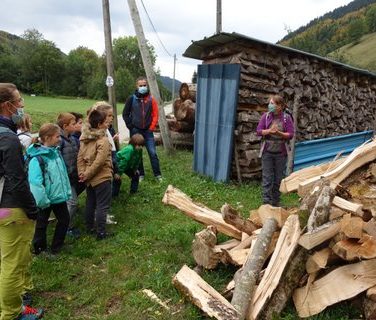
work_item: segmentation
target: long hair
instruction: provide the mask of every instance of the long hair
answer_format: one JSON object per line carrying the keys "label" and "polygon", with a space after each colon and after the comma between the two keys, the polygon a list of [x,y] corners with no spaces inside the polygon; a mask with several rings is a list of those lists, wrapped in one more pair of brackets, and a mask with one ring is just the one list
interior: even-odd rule
{"label": "long hair", "polygon": [[58,125],[51,123],[46,123],[41,126],[39,130],[39,138],[43,144],[44,141],[45,143],[46,138],[49,137],[53,136],[55,134],[60,132],[60,129]]}

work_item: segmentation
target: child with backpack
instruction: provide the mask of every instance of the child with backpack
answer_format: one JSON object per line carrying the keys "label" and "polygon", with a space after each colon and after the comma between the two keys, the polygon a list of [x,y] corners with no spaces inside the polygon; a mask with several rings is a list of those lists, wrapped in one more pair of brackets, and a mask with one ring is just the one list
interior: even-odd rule
{"label": "child with backpack", "polygon": [[32,126],[31,117],[29,114],[24,114],[24,116],[22,120],[17,126],[17,135],[21,143],[24,152],[25,152],[32,142],[32,137],[31,130]]}
{"label": "child with backpack", "polygon": [[[94,109],[89,112],[87,122],[85,122],[80,139],[80,147],[77,164],[78,168],[79,178],[81,182],[85,182],[87,196],[85,213],[86,225],[88,233],[96,233],[98,240],[102,240],[112,235],[112,234],[106,231],[106,219],[110,208],[111,200],[112,166],[111,147],[106,134],[107,124],[107,116],[106,112],[101,111]],[[96,221],[96,228],[93,222]]]}
{"label": "child with backpack", "polygon": [[131,180],[130,193],[136,193],[138,188],[139,180],[139,173],[138,168],[140,164],[142,157],[142,148],[145,143],[144,137],[140,134],[134,134],[130,139],[128,146],[125,147],[116,153],[119,170],[119,174],[126,174]]}
{"label": "child with backpack", "polygon": [[67,201],[71,196],[71,190],[66,167],[58,148],[60,141],[60,128],[54,124],[48,123],[41,126],[39,133],[40,143],[33,144],[27,149],[26,156],[28,163],[28,177],[32,194],[40,211],[38,212],[33,243],[35,255],[47,250],[47,237],[46,232],[51,211],[53,211],[57,221],[51,245],[51,253],[56,254],[60,252],[63,246],[66,234],[69,224],[69,214],[67,206]]}

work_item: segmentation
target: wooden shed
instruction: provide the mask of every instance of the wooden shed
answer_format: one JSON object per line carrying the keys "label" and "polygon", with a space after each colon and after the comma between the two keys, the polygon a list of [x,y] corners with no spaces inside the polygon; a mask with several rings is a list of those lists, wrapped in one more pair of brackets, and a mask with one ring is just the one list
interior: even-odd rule
{"label": "wooden shed", "polygon": [[[236,64],[240,65],[239,80],[233,143],[234,155],[232,159],[232,177],[240,176],[244,180],[259,177],[261,172],[261,162],[258,156],[260,144],[260,138],[256,136],[256,126],[263,112],[267,111],[267,103],[270,96],[276,94],[283,95],[294,118],[296,134],[292,143],[293,148],[300,142],[331,137],[341,136],[373,130],[376,123],[376,74],[318,56],[290,48],[255,39],[236,33],[226,33],[222,32],[192,43],[186,50],[183,56],[201,60],[203,64],[212,64],[225,65]],[[293,152],[289,162],[291,170],[293,160]],[[200,88],[198,84],[197,93],[200,96]]]}

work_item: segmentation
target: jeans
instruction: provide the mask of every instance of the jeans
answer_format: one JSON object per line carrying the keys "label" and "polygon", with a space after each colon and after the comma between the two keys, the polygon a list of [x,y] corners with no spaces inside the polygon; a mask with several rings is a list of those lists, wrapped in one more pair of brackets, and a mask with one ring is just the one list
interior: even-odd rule
{"label": "jeans", "polygon": [[0,283],[0,309],[1,311],[0,320],[14,320],[21,312],[22,301],[21,296],[25,291],[26,286],[30,288],[32,282],[29,271],[29,267],[31,260],[31,252],[30,248],[34,230],[35,222],[27,217],[24,211],[19,208],[0,208],[0,244],[1,260]]}
{"label": "jeans", "polygon": [[263,204],[269,204],[273,206],[279,206],[280,202],[280,193],[279,188],[285,172],[287,160],[287,155],[280,153],[270,153],[266,151],[262,156],[262,186]]}
{"label": "jeans", "polygon": [[[132,136],[137,133],[142,135],[144,137],[145,141],[145,147],[149,155],[150,160],[154,176],[161,176],[161,174],[158,156],[157,156],[155,143],[154,136],[153,132],[149,130],[145,129],[132,128],[130,131],[130,136]],[[142,158],[139,166],[139,170],[140,176],[144,176],[145,174],[143,162]]]}
{"label": "jeans", "polygon": [[51,245],[51,253],[58,253],[61,249],[64,243],[65,237],[69,226],[70,218],[66,202],[56,204],[51,204],[51,206],[47,208],[42,210],[38,213],[37,220],[33,242],[34,249],[36,254],[38,254],[43,251],[47,250],[47,232],[48,220],[50,216],[51,210],[53,211],[57,221]]}
{"label": "jeans", "polygon": [[131,177],[130,193],[134,193],[137,192],[139,183],[139,176],[140,176],[138,172],[137,171],[135,172],[128,170],[130,171],[126,171],[125,173],[130,179]]}
{"label": "jeans", "polygon": [[111,203],[112,193],[111,180],[107,180],[94,187],[92,186],[87,186],[86,190],[87,194],[85,215],[86,223],[87,230],[90,231],[94,229],[94,220],[96,220],[97,234],[106,233],[106,217],[109,212]]}

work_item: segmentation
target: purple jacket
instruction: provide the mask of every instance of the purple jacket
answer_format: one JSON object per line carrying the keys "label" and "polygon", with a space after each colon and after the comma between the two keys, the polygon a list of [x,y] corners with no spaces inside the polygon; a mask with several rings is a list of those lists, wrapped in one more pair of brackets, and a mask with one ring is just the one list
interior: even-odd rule
{"label": "purple jacket", "polygon": [[[262,130],[269,129],[275,117],[274,113],[270,112],[265,112],[262,116],[258,124],[257,129],[257,134],[258,136],[262,136]],[[281,121],[283,125],[283,131],[289,133],[289,138],[286,142],[291,139],[294,135],[294,125],[291,117],[289,114],[282,112],[279,116]],[[265,152],[267,150],[268,146],[267,136],[265,136],[265,143],[264,148],[262,145],[262,152]],[[286,155],[287,153],[286,144],[284,144],[283,143],[281,152]]]}

